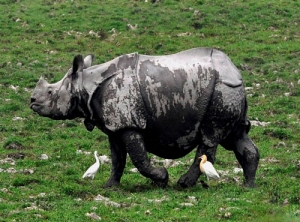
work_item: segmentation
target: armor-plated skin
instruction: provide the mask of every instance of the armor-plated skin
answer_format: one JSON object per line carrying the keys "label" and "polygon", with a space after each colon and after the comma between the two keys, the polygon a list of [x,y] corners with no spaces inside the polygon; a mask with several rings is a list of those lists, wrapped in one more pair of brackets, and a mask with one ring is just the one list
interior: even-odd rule
{"label": "armor-plated skin", "polygon": [[163,158],[173,159],[183,157],[196,147],[197,149],[194,161],[187,173],[179,179],[178,184],[183,187],[189,187],[195,185],[200,174],[198,157],[203,154],[207,155],[209,161],[214,163],[216,150],[219,143],[228,150],[233,150],[244,171],[245,181],[248,186],[253,187],[259,159],[259,154],[256,146],[248,136],[250,124],[246,117],[247,107],[246,97],[241,75],[228,57],[223,53],[217,50],[209,48],[195,48],[175,54],[163,56],[148,56],[135,53],[124,55],[103,64],[92,66],[93,56],[89,55],[84,60],[80,54],[74,58],[73,66],[61,81],[51,85],[41,78],[32,94],[31,103],[31,108],[40,115],[56,119],[72,119],[78,117],[84,118],[87,130],[91,131],[96,126],[108,135],[112,157],[112,170],[110,179],[106,182],[106,186],[118,185],[124,170],[127,152],[141,174],[151,179],[159,186],[166,187],[168,180],[168,171],[164,168],[157,168],[151,165],[147,157],[147,151]]}

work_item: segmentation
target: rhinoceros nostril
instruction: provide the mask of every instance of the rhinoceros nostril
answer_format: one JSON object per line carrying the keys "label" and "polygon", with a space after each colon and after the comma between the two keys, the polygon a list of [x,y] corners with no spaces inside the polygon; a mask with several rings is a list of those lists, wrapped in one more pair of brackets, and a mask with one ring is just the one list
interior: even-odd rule
{"label": "rhinoceros nostril", "polygon": [[31,103],[35,102],[37,100],[35,98],[31,98]]}

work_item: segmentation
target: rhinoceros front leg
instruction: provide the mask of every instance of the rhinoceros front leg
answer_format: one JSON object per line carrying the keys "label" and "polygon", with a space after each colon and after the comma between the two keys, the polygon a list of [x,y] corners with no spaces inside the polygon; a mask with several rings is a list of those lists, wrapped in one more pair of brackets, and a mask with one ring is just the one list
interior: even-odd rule
{"label": "rhinoceros front leg", "polygon": [[193,163],[190,167],[188,171],[188,172],[181,176],[177,183],[180,186],[184,188],[189,187],[195,186],[199,177],[201,174],[200,167],[199,169],[200,160],[197,158],[204,154],[206,154],[207,157],[210,162],[214,163],[216,152],[217,146],[213,147],[209,147],[203,144],[200,144],[197,149],[195,157]]}
{"label": "rhinoceros front leg", "polygon": [[116,137],[117,136],[109,136],[110,150],[111,148],[112,164],[111,175],[109,179],[105,185],[105,187],[110,187],[115,186],[120,184],[120,180],[123,174],[126,162],[126,158],[127,154],[126,148],[122,143],[121,139]]}
{"label": "rhinoceros front leg", "polygon": [[123,141],[126,147],[128,153],[133,163],[142,175],[154,181],[158,186],[163,188],[167,186],[168,180],[168,173],[166,169],[164,168],[159,168],[153,167],[150,163],[148,158],[144,141],[143,136],[139,133],[135,131],[125,131],[122,136]]}

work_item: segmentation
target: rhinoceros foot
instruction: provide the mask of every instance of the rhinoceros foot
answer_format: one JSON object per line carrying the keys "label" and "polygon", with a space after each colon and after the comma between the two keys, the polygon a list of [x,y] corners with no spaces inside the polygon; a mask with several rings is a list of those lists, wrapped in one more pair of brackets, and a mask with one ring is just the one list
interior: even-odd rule
{"label": "rhinoceros foot", "polygon": [[185,188],[192,187],[196,185],[197,179],[189,177],[187,174],[184,174],[178,181],[177,183],[180,187]]}
{"label": "rhinoceros foot", "polygon": [[162,187],[160,188],[165,188],[167,185],[169,177],[168,175],[168,171],[164,168],[154,168],[151,172],[152,178],[151,178],[157,186]]}
{"label": "rhinoceros foot", "polygon": [[252,181],[246,181],[244,182],[244,186],[248,187],[249,188],[254,188],[255,186],[254,180],[250,180]]}
{"label": "rhinoceros foot", "polygon": [[106,188],[118,186],[120,185],[120,182],[118,181],[112,180],[108,180],[104,186],[104,188]]}

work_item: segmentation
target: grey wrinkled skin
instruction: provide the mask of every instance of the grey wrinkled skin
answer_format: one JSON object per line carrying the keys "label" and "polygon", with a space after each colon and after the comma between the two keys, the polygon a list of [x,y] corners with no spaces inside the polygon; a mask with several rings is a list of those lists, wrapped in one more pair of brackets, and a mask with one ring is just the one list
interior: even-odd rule
{"label": "grey wrinkled skin", "polygon": [[178,184],[182,187],[190,187],[196,184],[200,174],[198,157],[205,153],[209,161],[214,162],[218,143],[228,150],[232,150],[244,171],[246,186],[253,187],[259,159],[258,149],[249,137],[250,123],[246,117],[247,109],[247,102],[241,75],[228,57],[223,53],[217,50],[209,48],[194,48],[177,54],[162,56],[148,56],[135,53],[124,55],[103,64],[92,66],[93,56],[89,55],[84,59],[80,54],[74,58],[73,66],[59,82],[52,84],[47,83],[41,76],[32,94],[30,107],[40,115],[54,119],[64,119],[83,118],[87,130],[92,131],[95,126],[108,135],[112,158],[112,171],[106,186],[114,186],[119,184],[125,167],[127,152],[136,167],[142,175],[153,180],[159,187],[165,187],[168,182],[168,171],[164,168],[158,168],[151,165],[147,156],[147,151],[163,158],[174,159],[183,157],[197,147],[194,161],[187,172],[179,179]]}

